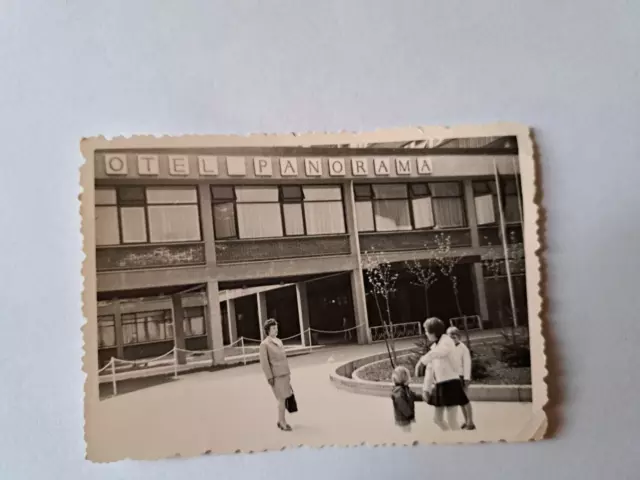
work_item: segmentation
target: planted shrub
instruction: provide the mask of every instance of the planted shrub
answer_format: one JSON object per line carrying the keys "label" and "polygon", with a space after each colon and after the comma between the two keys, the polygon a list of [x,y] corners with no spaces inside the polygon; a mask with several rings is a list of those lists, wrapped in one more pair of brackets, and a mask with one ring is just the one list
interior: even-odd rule
{"label": "planted shrub", "polygon": [[518,368],[531,366],[531,360],[529,338],[525,335],[516,335],[510,336],[506,334],[503,335],[505,342],[500,346],[499,355],[500,360],[509,366]]}

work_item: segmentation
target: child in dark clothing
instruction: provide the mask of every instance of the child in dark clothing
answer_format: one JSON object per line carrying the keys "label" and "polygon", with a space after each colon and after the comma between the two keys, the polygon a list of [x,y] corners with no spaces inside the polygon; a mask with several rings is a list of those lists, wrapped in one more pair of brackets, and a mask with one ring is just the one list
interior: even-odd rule
{"label": "child in dark clothing", "polygon": [[392,374],[392,379],[394,386],[391,396],[393,402],[395,421],[398,426],[403,430],[409,432],[411,431],[411,424],[415,422],[415,402],[423,400],[421,396],[413,392],[410,388],[408,384],[410,380],[410,374],[408,369],[404,367],[397,367]]}

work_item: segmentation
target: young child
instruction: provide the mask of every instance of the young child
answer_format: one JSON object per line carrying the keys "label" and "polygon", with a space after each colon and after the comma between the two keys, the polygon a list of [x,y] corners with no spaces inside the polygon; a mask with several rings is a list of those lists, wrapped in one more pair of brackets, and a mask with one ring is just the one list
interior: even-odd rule
{"label": "young child", "polygon": [[[453,340],[456,347],[455,351],[458,363],[459,376],[466,394],[468,391],[468,386],[471,380],[472,363],[470,351],[466,344],[461,341],[461,332],[454,326],[452,326],[447,329],[446,333]],[[468,430],[475,430],[476,427],[473,421],[473,414],[470,401],[467,405],[462,406],[463,415],[465,421],[461,428]]]}
{"label": "young child", "polygon": [[[431,370],[427,369],[427,374],[425,378],[425,391],[428,403],[435,407],[434,422],[443,430],[455,430],[459,429],[457,422],[457,407],[467,405],[469,401],[460,380],[456,351],[456,347],[453,341],[445,332],[445,325],[440,319],[433,317],[426,320],[424,326],[428,339],[433,342],[429,352],[421,358],[416,366],[417,371],[422,364],[428,367],[431,363]],[[447,423],[443,419],[445,410],[447,414]]]}
{"label": "young child", "polygon": [[395,368],[392,375],[392,379],[394,386],[391,396],[394,409],[395,422],[401,429],[407,432],[411,432],[411,426],[415,421],[415,401],[422,401],[422,397],[414,393],[409,387],[410,373],[407,368],[400,366]]}

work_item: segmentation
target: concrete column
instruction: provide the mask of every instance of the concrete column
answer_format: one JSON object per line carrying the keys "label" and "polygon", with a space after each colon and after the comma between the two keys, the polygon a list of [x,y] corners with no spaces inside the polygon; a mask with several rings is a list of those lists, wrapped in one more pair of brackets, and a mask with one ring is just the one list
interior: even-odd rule
{"label": "concrete column", "polygon": [[[489,319],[488,306],[483,272],[482,263],[475,262],[473,265],[472,277],[474,286],[476,307],[482,320],[480,323],[481,327]],[[470,229],[472,246],[475,249],[480,249],[480,244],[479,233],[475,205],[475,196],[473,190],[472,179],[464,179],[464,193],[468,224]]]}
{"label": "concrete column", "polygon": [[216,257],[213,220],[212,205],[210,187],[208,184],[200,184],[198,187],[199,209],[202,229],[201,235],[204,242],[206,262],[208,266],[215,266],[216,262]]}
{"label": "concrete column", "polygon": [[[183,349],[186,347],[184,331],[184,318],[185,318],[181,295],[177,294],[172,295],[172,314],[173,324],[174,344],[176,348]],[[186,363],[186,353],[178,350],[177,355],[178,364],[182,365]]]}
{"label": "concrete column", "polygon": [[371,343],[371,339],[366,302],[364,280],[361,268],[361,256],[355,209],[355,198],[353,188],[353,180],[343,184],[343,193],[347,231],[350,239],[351,256],[356,260],[356,267],[350,271],[350,275],[354,310],[355,323],[360,326],[356,329],[358,343],[362,344]]}
{"label": "concrete column", "polygon": [[234,342],[238,339],[237,330],[237,320],[235,306],[235,300],[233,299],[226,300],[227,312],[227,316],[229,336],[230,343]]}
{"label": "concrete column", "polygon": [[208,316],[207,314],[208,324],[207,329],[208,345],[209,349],[214,350],[213,355],[213,364],[223,364],[225,360],[223,337],[222,320],[218,284],[217,280],[209,280],[207,283],[207,306]]}
{"label": "concrete column", "polygon": [[122,316],[121,301],[117,299],[113,301],[114,325],[115,330],[116,352],[116,357],[124,360],[124,340],[122,322]]}
{"label": "concrete column", "polygon": [[260,339],[264,340],[265,336],[263,327],[265,323],[268,318],[266,296],[266,292],[259,292],[257,295],[258,323],[259,323]]}
{"label": "concrete column", "polygon": [[310,332],[307,331],[310,325],[309,320],[309,312],[307,292],[307,283],[301,282],[295,285],[296,290],[297,304],[301,338],[301,344],[304,346],[310,346]]}

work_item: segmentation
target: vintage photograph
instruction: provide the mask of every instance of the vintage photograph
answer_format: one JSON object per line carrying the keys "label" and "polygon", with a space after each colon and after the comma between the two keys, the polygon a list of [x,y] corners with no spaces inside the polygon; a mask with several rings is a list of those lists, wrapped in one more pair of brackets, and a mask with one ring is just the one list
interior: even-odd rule
{"label": "vintage photograph", "polygon": [[84,264],[85,430],[87,457],[94,462],[269,451],[300,447],[529,441],[542,438],[546,429],[546,365],[541,327],[540,250],[534,145],[530,128],[509,123],[476,127],[427,127],[383,130],[367,133],[103,138],[82,139],[83,156],[81,208],[86,259]]}

